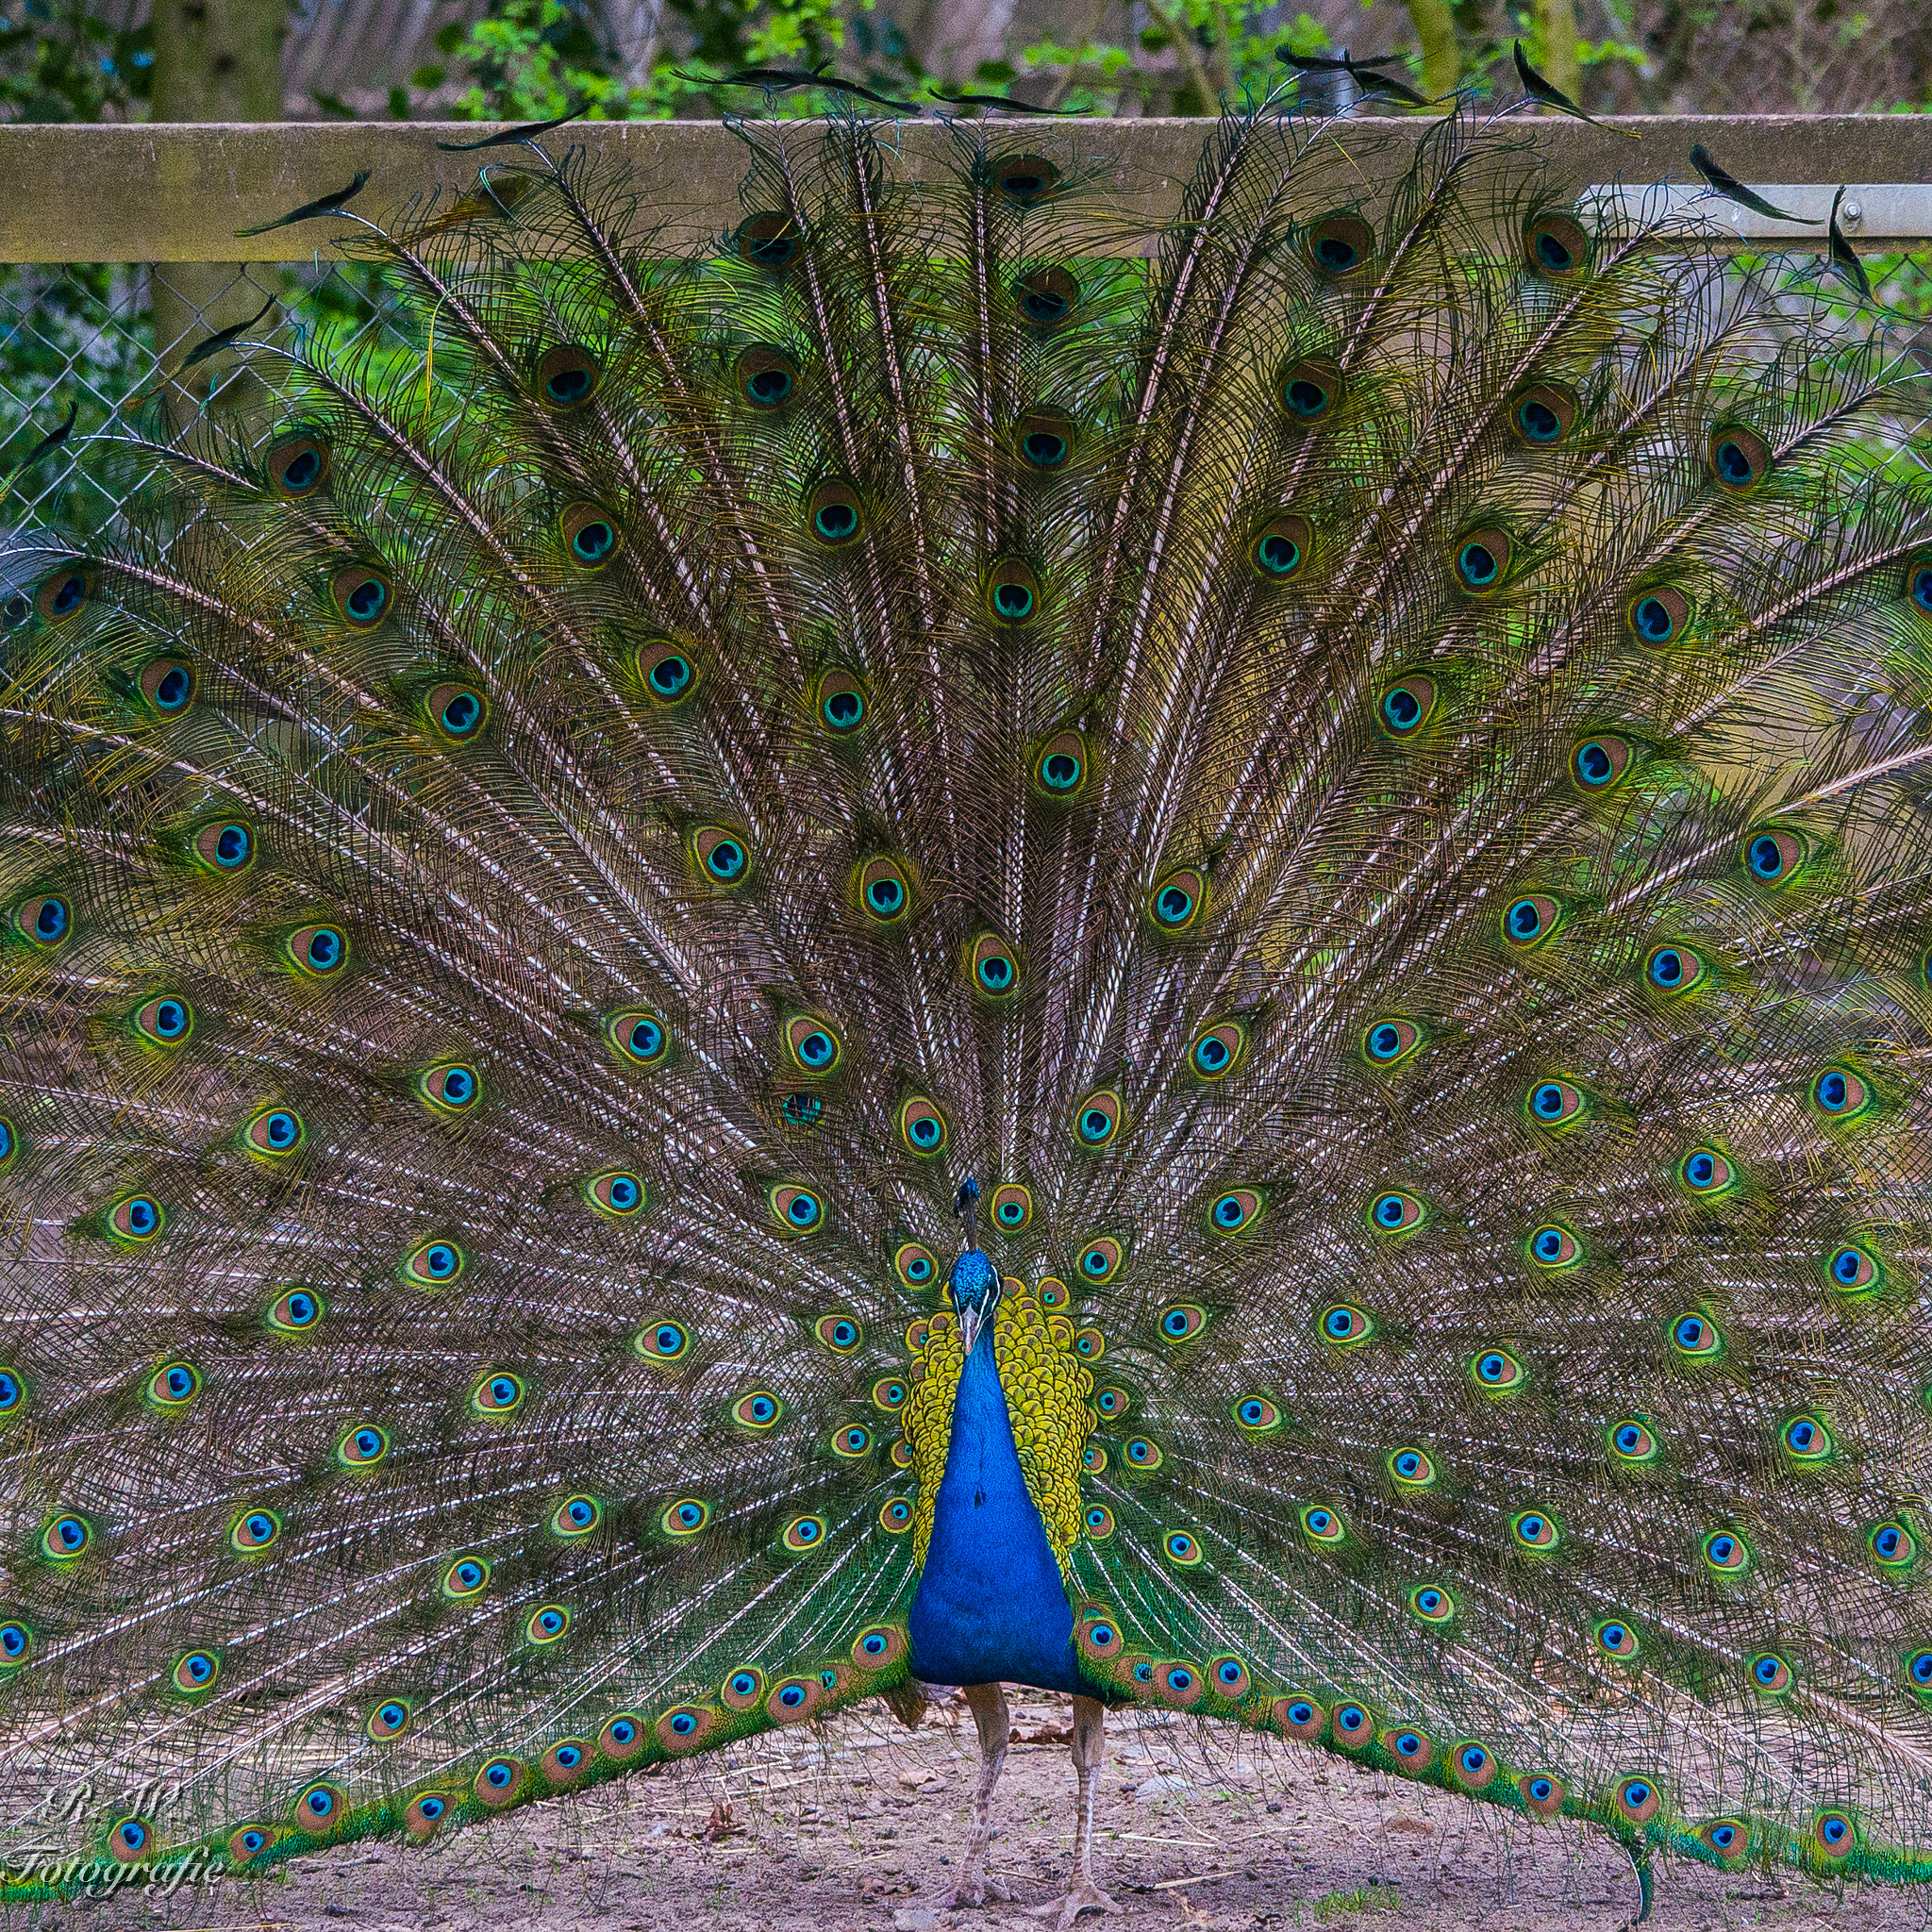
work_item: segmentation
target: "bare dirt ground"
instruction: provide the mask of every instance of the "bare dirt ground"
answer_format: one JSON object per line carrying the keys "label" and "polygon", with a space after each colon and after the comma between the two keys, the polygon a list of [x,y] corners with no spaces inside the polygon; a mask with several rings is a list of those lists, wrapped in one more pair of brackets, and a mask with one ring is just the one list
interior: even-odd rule
{"label": "bare dirt ground", "polygon": [[[907,1732],[879,1705],[809,1731],[771,1734],[699,1762],[533,1807],[425,1847],[352,1845],[297,1859],[273,1881],[14,1911],[0,1924],[52,1932],[456,1932],[470,1926],[522,1932],[1040,1932],[1024,1909],[1063,1890],[1070,1857],[1073,1782],[1065,1743],[1067,1701],[1032,1694],[1018,1699],[991,1865],[1017,1901],[951,1915],[933,1907],[958,1876],[977,1767],[974,1732],[961,1704],[931,1709],[918,1732]],[[1302,1747],[1130,1714],[1110,1722],[1094,1867],[1122,1914],[1081,1918],[1084,1929],[1324,1928],[1324,1932],[1612,1932],[1629,1920],[1638,1893],[1626,1858],[1597,1833],[1512,1820],[1474,1802],[1405,1785]],[[1913,1892],[1723,1874],[1674,1862],[1658,1868],[1654,1925],[1663,1932],[1841,1927],[1897,1932],[1932,1925],[1932,1898]]]}

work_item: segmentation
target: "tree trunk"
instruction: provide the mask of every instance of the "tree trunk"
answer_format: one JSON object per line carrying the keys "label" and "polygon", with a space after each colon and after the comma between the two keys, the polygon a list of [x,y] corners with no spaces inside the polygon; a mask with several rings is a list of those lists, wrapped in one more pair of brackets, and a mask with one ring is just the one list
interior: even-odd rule
{"label": "tree trunk", "polygon": [[1577,49],[1574,0],[1536,0],[1535,16],[1541,47],[1541,69],[1546,78],[1571,100],[1580,104],[1582,82]]}
{"label": "tree trunk", "polygon": [[1461,61],[1450,0],[1407,0],[1407,10],[1418,38],[1422,58],[1422,91],[1435,99],[1451,94],[1461,79]]}
{"label": "tree trunk", "polygon": [[[156,122],[279,121],[283,112],[281,54],[288,20],[287,0],[156,0],[153,15],[155,40],[152,116]],[[252,281],[242,263],[157,263],[152,281],[156,353],[162,369],[177,369],[189,349],[205,336],[254,315],[280,279],[271,271]],[[239,404],[255,385],[235,382],[233,360],[219,354],[168,382],[164,396],[170,421],[178,431],[215,392],[227,404]],[[273,313],[261,325],[273,326]]]}

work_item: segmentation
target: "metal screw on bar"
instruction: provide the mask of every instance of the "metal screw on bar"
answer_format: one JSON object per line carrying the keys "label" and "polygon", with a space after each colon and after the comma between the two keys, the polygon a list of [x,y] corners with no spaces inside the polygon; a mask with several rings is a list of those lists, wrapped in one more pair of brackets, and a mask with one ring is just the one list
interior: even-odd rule
{"label": "metal screw on bar", "polygon": [[1856,201],[1848,201],[1841,206],[1840,212],[1840,225],[1847,228],[1855,228],[1862,223],[1864,211],[1861,204]]}

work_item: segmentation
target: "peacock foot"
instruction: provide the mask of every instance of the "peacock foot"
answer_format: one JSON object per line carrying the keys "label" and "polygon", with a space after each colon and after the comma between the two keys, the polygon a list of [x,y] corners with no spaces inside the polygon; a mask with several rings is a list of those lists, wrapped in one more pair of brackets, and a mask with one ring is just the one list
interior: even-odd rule
{"label": "peacock foot", "polygon": [[956,1888],[938,1902],[938,1908],[946,1912],[978,1908],[991,1902],[1011,1903],[1014,1895],[1008,1888],[995,1878],[963,1879]]}
{"label": "peacock foot", "polygon": [[1056,1932],[1069,1932],[1081,1913],[1089,1910],[1118,1914],[1123,1909],[1091,1880],[1081,1879],[1062,1898],[1027,1909],[1027,1916],[1039,1919],[1054,1919]]}

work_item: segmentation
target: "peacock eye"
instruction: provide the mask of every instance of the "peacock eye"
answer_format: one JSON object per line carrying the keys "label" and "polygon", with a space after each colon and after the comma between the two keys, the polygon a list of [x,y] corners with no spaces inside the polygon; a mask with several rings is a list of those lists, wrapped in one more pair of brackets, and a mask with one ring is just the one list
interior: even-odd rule
{"label": "peacock eye", "polygon": [[1726,1528],[1708,1532],[1701,1542],[1701,1553],[1707,1565],[1721,1575],[1733,1576],[1740,1574],[1750,1566],[1753,1554],[1747,1541],[1740,1532]]}
{"label": "peacock eye", "polygon": [[222,876],[234,875],[247,869],[255,857],[256,841],[251,828],[245,822],[230,820],[216,822],[202,827],[194,836],[192,848],[195,860],[208,871]]}
{"label": "peacock eye", "polygon": [[585,1194],[591,1207],[608,1217],[622,1220],[636,1216],[646,1204],[647,1191],[641,1177],[627,1170],[615,1170],[597,1175],[586,1185]]}
{"label": "peacock eye", "polygon": [[836,1071],[841,1058],[842,1043],[838,1033],[828,1023],[811,1016],[798,1016],[788,1022],[784,1031],[784,1042],[796,1067],[807,1074],[821,1075]]}
{"label": "peacock eye", "polygon": [[1628,769],[1632,755],[1631,745],[1623,739],[1606,735],[1584,740],[1573,749],[1570,768],[1577,784],[1588,792],[1596,793],[1612,790]]}
{"label": "peacock eye", "polygon": [[938,1278],[939,1271],[936,1257],[922,1243],[907,1242],[898,1246],[894,1256],[894,1268],[902,1282],[915,1291],[923,1291],[931,1287]]}
{"label": "peacock eye", "polygon": [[1562,924],[1564,909],[1562,902],[1547,893],[1532,892],[1513,899],[1507,907],[1502,916],[1503,938],[1513,948],[1524,950],[1535,948],[1550,938]]}
{"label": "peacock eye", "polygon": [[759,211],[747,216],[733,232],[732,241],[739,254],[746,259],[767,269],[776,269],[791,261],[800,250],[800,238],[797,228],[789,216],[774,211]]}
{"label": "peacock eye", "polygon": [[1362,1051],[1365,1058],[1373,1065],[1379,1067],[1393,1066],[1411,1056],[1422,1042],[1423,1036],[1420,1028],[1411,1021],[1394,1016],[1373,1021],[1362,1036]]}
{"label": "peacock eye", "polygon": [[1557,1270],[1571,1266],[1582,1258],[1583,1251],[1575,1237],[1568,1228],[1557,1224],[1549,1224],[1538,1228],[1528,1240],[1528,1254],[1533,1263],[1545,1270]]}
{"label": "peacock eye", "polygon": [[834,549],[847,547],[862,534],[863,519],[861,501],[856,489],[846,481],[835,479],[821,484],[809,493],[805,506],[808,534],[822,546]]}
{"label": "peacock eye", "polygon": [[1301,573],[1312,552],[1312,528],[1307,519],[1297,515],[1279,516],[1263,525],[1251,540],[1249,557],[1252,567],[1264,582],[1282,583]]}
{"label": "peacock eye", "polygon": [[106,1218],[107,1231],[110,1238],[125,1244],[142,1245],[154,1241],[165,1230],[167,1212],[156,1200],[143,1194],[135,1194],[117,1200],[108,1210]]}
{"label": "peacock eye", "polygon": [[1076,1144],[1085,1148],[1098,1148],[1109,1144],[1117,1136],[1124,1116],[1124,1105],[1119,1094],[1111,1090],[1102,1090],[1090,1094],[1076,1106],[1074,1115],[1074,1134]]}
{"label": "peacock eye", "polygon": [[675,1539],[686,1539],[697,1535],[709,1522],[711,1511],[709,1505],[699,1499],[687,1497],[671,1503],[660,1515],[659,1525],[665,1534]]}
{"label": "peacock eye", "polygon": [[839,668],[824,673],[817,682],[814,697],[815,713],[820,723],[836,736],[843,737],[855,732],[871,714],[866,683],[851,673]]}
{"label": "peacock eye", "polygon": [[1056,266],[1033,272],[1012,284],[1011,296],[1023,319],[1039,329],[1053,329],[1070,319],[1082,297],[1079,285],[1066,269]]}
{"label": "peacock eye", "polygon": [[150,661],[142,670],[138,681],[142,697],[153,711],[162,717],[174,717],[184,711],[192,701],[195,688],[193,673],[188,665],[171,658]]}
{"label": "peacock eye", "polygon": [[591,399],[601,380],[602,369],[598,359],[588,348],[578,343],[560,344],[546,351],[535,367],[535,388],[539,402],[553,412],[563,412],[581,407]]}
{"label": "peacock eye", "polygon": [[439,1239],[425,1241],[408,1255],[402,1266],[402,1274],[411,1285],[424,1288],[436,1288],[450,1285],[460,1277],[467,1264],[466,1253],[454,1241]]}
{"label": "peacock eye", "polygon": [[860,908],[870,918],[883,925],[898,920],[906,911],[910,902],[910,891],[905,873],[895,861],[887,858],[876,858],[867,861],[860,869],[858,878],[858,893]]}
{"label": "peacock eye", "polygon": [[1391,1234],[1406,1232],[1421,1224],[1426,1214],[1425,1203],[1405,1191],[1392,1190],[1375,1197],[1370,1205],[1368,1218],[1371,1224],[1378,1233]]}
{"label": "peacock eye", "polygon": [[1495,526],[1484,525],[1458,538],[1452,551],[1457,583],[1467,595],[1482,596],[1494,591],[1507,581],[1513,554],[1512,541],[1505,531]]}
{"label": "peacock eye", "polygon": [[457,1062],[434,1066],[416,1075],[412,1084],[419,1098],[435,1110],[448,1116],[461,1115],[475,1110],[482,1093],[480,1076],[473,1066]]}
{"label": "peacock eye", "polygon": [[391,581],[387,572],[369,563],[356,563],[337,571],[330,579],[330,597],[336,612],[341,622],[353,630],[370,630],[384,621],[393,606],[394,594]]}
{"label": "peacock eye", "polygon": [[663,1064],[670,1051],[670,1036],[664,1022],[655,1014],[645,1011],[630,1011],[613,1014],[606,1023],[606,1035],[624,1059],[636,1066],[654,1067]]}
{"label": "peacock eye", "polygon": [[1783,885],[1794,876],[1805,855],[1805,842],[1797,833],[1775,827],[1765,827],[1753,832],[1746,841],[1743,856],[1747,872],[1754,880],[1768,885]]}
{"label": "peacock eye", "polygon": [[1607,1435],[1611,1454],[1619,1463],[1634,1466],[1648,1464],[1657,1460],[1661,1452],[1657,1439],[1645,1422],[1637,1418],[1626,1418],[1609,1426]]}
{"label": "peacock eye", "polygon": [[730,1410],[732,1420],[741,1426],[760,1433],[766,1432],[775,1425],[784,1413],[784,1405],[770,1391],[761,1390],[753,1391],[737,1399]]}
{"label": "peacock eye", "polygon": [[1773,460],[1769,445],[1759,435],[1740,424],[1726,424],[1712,430],[1707,446],[1708,460],[1713,478],[1726,492],[1742,493],[1752,491],[1770,474]]}
{"label": "peacock eye", "polygon": [[512,1412],[522,1406],[526,1391],[523,1379],[508,1371],[499,1371],[482,1378],[472,1391],[471,1402],[472,1408],[480,1415],[501,1415]]}
{"label": "peacock eye", "polygon": [[1337,1545],[1346,1541],[1346,1526],[1339,1512],[1324,1506],[1316,1505],[1304,1507],[1299,1513],[1301,1524],[1307,1537],[1316,1544],[1327,1546]]}
{"label": "peacock eye", "polygon": [[409,1707],[399,1699],[391,1699],[381,1704],[372,1712],[365,1727],[366,1735],[374,1741],[382,1742],[397,1738],[408,1729],[411,1714]]}
{"label": "peacock eye", "polygon": [[1208,1209],[1208,1223],[1214,1231],[1223,1235],[1232,1235],[1250,1228],[1259,1217],[1264,1205],[1264,1195],[1258,1189],[1238,1187],[1214,1198]]}
{"label": "peacock eye", "polygon": [[1304,247],[1310,264],[1324,277],[1337,280],[1358,272],[1369,264],[1375,247],[1374,231],[1365,221],[1352,214],[1337,213],[1318,219],[1305,230]]}
{"label": "peacock eye", "polygon": [[1411,1446],[1404,1446],[1391,1453],[1387,1461],[1387,1467],[1392,1479],[1402,1490],[1416,1491],[1432,1487],[1438,1476],[1432,1458],[1421,1449]]}
{"label": "peacock eye", "polygon": [[1780,1431],[1779,1441],[1787,1456],[1801,1465],[1816,1465],[1828,1460],[1834,1453],[1835,1443],[1830,1430],[1824,1421],[1813,1415],[1800,1414],[1788,1420]]}
{"label": "peacock eye", "polygon": [[558,1605],[544,1605],[534,1611],[526,1621],[525,1627],[525,1641],[541,1648],[558,1641],[568,1633],[571,1620],[568,1608]]}
{"label": "peacock eye", "polygon": [[1632,1661],[1640,1655],[1641,1647],[1641,1640],[1634,1626],[1623,1620],[1613,1618],[1601,1621],[1593,1626],[1592,1635],[1597,1647],[1607,1656],[1619,1661]]}
{"label": "peacock eye", "polygon": [[1533,1124],[1545,1128],[1564,1127],[1574,1122],[1584,1111],[1585,1096],[1574,1084],[1562,1079],[1550,1079],[1534,1084],[1525,1096],[1524,1112]]}
{"label": "peacock eye", "polygon": [[271,491],[277,496],[296,500],[312,495],[328,482],[331,464],[330,441],[320,433],[303,430],[282,437],[272,443],[262,461]]}
{"label": "peacock eye", "polygon": [[1834,1119],[1852,1119],[1864,1111],[1870,1104],[1871,1091],[1862,1077],[1849,1068],[1834,1066],[1820,1074],[1813,1082],[1811,1091],[1813,1102],[1824,1114]]}
{"label": "peacock eye", "polygon": [[1034,778],[1041,790],[1050,798],[1065,801],[1076,796],[1085,785],[1089,765],[1085,740],[1078,731],[1062,731],[1050,739],[1041,750],[1034,762]]}
{"label": "peacock eye", "polygon": [[1048,473],[1062,468],[1072,457],[1076,440],[1074,420],[1058,411],[1037,408],[1023,415],[1014,430],[1014,447],[1021,463],[1029,469]]}
{"label": "peacock eye", "polygon": [[1238,1399],[1233,1407],[1234,1418],[1244,1430],[1256,1433],[1272,1433],[1281,1424],[1281,1413],[1275,1402],[1258,1392],[1254,1392]]}
{"label": "peacock eye", "polygon": [[1511,1537],[1519,1546],[1528,1550],[1546,1551],[1555,1548],[1559,1541],[1559,1533],[1555,1520],[1544,1511],[1533,1509],[1518,1512],[1510,1521]]}
{"label": "peacock eye", "polygon": [[182,1655],[176,1661],[171,1674],[174,1688],[185,1695],[196,1696],[213,1689],[220,1673],[220,1659],[215,1654],[205,1650],[192,1650]]}
{"label": "peacock eye", "polygon": [[1637,641],[1647,648],[1658,649],[1680,641],[1688,631],[1692,608],[1687,596],[1673,585],[1657,585],[1640,591],[1626,607],[1626,621]]}
{"label": "peacock eye", "polygon": [[993,1224],[1005,1233],[1018,1233],[1029,1224],[1033,1214],[1033,1205],[1030,1192],[1023,1184],[1007,1183],[994,1190],[990,1201],[990,1213]]}
{"label": "peacock eye", "polygon": [[444,1574],[442,1588],[447,1596],[459,1600],[476,1595],[488,1585],[491,1569],[486,1560],[476,1557],[462,1557],[451,1564]]}
{"label": "peacock eye", "polygon": [[348,1431],[340,1440],[337,1446],[337,1459],[343,1467],[359,1470],[373,1468],[386,1459],[391,1448],[391,1439],[386,1431],[375,1424],[365,1424]]}
{"label": "peacock eye", "polygon": [[1410,674],[1386,688],[1377,699],[1377,719],[1382,730],[1399,741],[1414,737],[1428,721],[1436,707],[1437,690],[1435,679],[1421,674]]}
{"label": "peacock eye", "polygon": [[1700,984],[1706,975],[1706,966],[1700,957],[1687,947],[1673,944],[1656,947],[1645,959],[1644,975],[1647,984],[1657,991],[1669,994],[1686,992]]}
{"label": "peacock eye", "polygon": [[916,1156],[928,1157],[943,1152],[948,1137],[944,1116],[931,1100],[916,1096],[905,1102],[900,1110],[900,1134],[907,1147]]}
{"label": "peacock eye", "polygon": [[1678,1174],[1683,1184],[1691,1193],[1701,1196],[1716,1196],[1727,1191],[1737,1180],[1736,1171],[1727,1158],[1714,1147],[1697,1147],[1687,1154],[1679,1163]]}
{"label": "peacock eye", "polygon": [[44,624],[57,625],[69,621],[81,611],[93,594],[94,585],[92,572],[79,560],[70,560],[42,580],[35,591],[34,608]]}
{"label": "peacock eye", "polygon": [[287,1108],[269,1108],[253,1117],[242,1132],[242,1143],[250,1153],[275,1159],[296,1153],[305,1141],[306,1132],[301,1117]]}
{"label": "peacock eye", "polygon": [[858,1349],[863,1339],[863,1330],[857,1319],[847,1313],[832,1313],[820,1316],[814,1324],[813,1333],[824,1345],[839,1354],[850,1354]]}
{"label": "peacock eye", "polygon": [[299,974],[308,978],[325,980],[336,977],[342,972],[349,959],[349,942],[341,928],[328,924],[310,924],[298,928],[288,936],[284,943],[285,956]]}
{"label": "peacock eye", "polygon": [[52,949],[63,943],[72,934],[74,923],[71,907],[66,898],[57,893],[48,892],[36,894],[19,903],[14,908],[13,921],[16,931],[30,943],[42,949]]}
{"label": "peacock eye", "polygon": [[1307,358],[1288,364],[1277,375],[1275,393],[1286,421],[1292,426],[1314,427],[1331,415],[1343,395],[1343,382],[1339,366],[1325,358]]}
{"label": "peacock eye", "polygon": [[1149,909],[1156,924],[1162,932],[1174,933],[1185,931],[1198,921],[1205,899],[1206,884],[1203,874],[1193,869],[1184,868],[1168,874],[1158,883],[1149,898]]}
{"label": "peacock eye", "polygon": [[649,640],[639,646],[634,658],[639,680],[651,700],[658,706],[668,708],[679,705],[696,690],[698,679],[696,664],[690,651],[677,641],[661,637]]}
{"label": "peacock eye", "polygon": [[1157,1331],[1162,1341],[1172,1344],[1192,1340],[1202,1332],[1207,1323],[1207,1311],[1197,1304],[1175,1304],[1162,1310],[1157,1319]]}
{"label": "peacock eye", "polygon": [[1019,984],[1019,963],[1013,951],[1005,941],[990,934],[983,934],[974,941],[969,957],[969,974],[975,991],[990,998],[1003,1001],[1011,995]]}
{"label": "peacock eye", "polygon": [[1561,281],[1576,277],[1588,268],[1591,254],[1591,238],[1576,219],[1564,211],[1549,210],[1531,219],[1523,229],[1524,258],[1531,273],[1542,278]]}
{"label": "peacock eye", "polygon": [[984,591],[985,608],[995,624],[1016,627],[1031,623],[1040,612],[1041,592],[1038,577],[1024,562],[1009,558],[996,562],[987,575]]}
{"label": "peacock eye", "polygon": [[1374,1331],[1374,1322],[1367,1312],[1352,1304],[1338,1304],[1325,1308],[1318,1318],[1317,1332],[1324,1342],[1334,1346],[1341,1346],[1361,1342],[1369,1339]]}
{"label": "peacock eye", "polygon": [[728,888],[741,886],[750,875],[751,857],[748,845],[737,833],[720,826],[701,826],[691,836],[692,854],[703,875],[713,884]]}
{"label": "peacock eye", "polygon": [[662,1363],[672,1363],[682,1359],[690,1350],[691,1340],[690,1331],[682,1322],[660,1316],[647,1318],[634,1336],[633,1344],[634,1351],[647,1360]]}
{"label": "peacock eye", "polygon": [[1580,411],[1574,393],[1558,386],[1538,383],[1516,391],[1508,405],[1508,422],[1518,440],[1535,448],[1553,448],[1569,440]]}
{"label": "peacock eye", "polygon": [[268,1509],[255,1509],[244,1513],[235,1521],[230,1531],[229,1540],[232,1547],[239,1552],[247,1554],[258,1552],[275,1542],[281,1532],[282,1525],[279,1516]]}
{"label": "peacock eye", "polygon": [[161,1368],[149,1378],[145,1391],[149,1404],[164,1411],[179,1411],[192,1402],[202,1387],[201,1373],[191,1363],[177,1361]]}
{"label": "peacock eye", "polygon": [[769,344],[752,344],[741,352],[733,364],[733,383],[739,396],[753,409],[763,413],[780,409],[796,398],[800,378],[797,364],[784,352]]}
{"label": "peacock eye", "polygon": [[991,164],[990,176],[991,187],[1005,199],[1022,208],[1031,208],[1050,195],[1060,182],[1060,172],[1052,162],[1035,155],[1023,154],[1000,158]]}
{"label": "peacock eye", "polygon": [[1241,1060],[1246,1045],[1246,1029],[1240,1022],[1229,1020],[1212,1024],[1195,1040],[1189,1051],[1188,1063],[1191,1072],[1201,1080],[1218,1080],[1232,1070]]}
{"label": "peacock eye", "polygon": [[1507,1349],[1498,1347],[1481,1351],[1469,1359],[1470,1375],[1480,1390],[1490,1393],[1507,1393],[1522,1388],[1527,1382],[1527,1373],[1522,1361]]}
{"label": "peacock eye", "polygon": [[[1457,1613],[1457,1604],[1451,1592],[1439,1585],[1425,1584],[1411,1590],[1408,1601],[1413,1613],[1424,1624],[1437,1626],[1453,1621]],[[1480,1771],[1482,1767],[1479,1762],[1474,1769]]]}
{"label": "peacock eye", "polygon": [[146,1003],[133,1014],[132,1024],[137,1033],[150,1044],[165,1047],[178,1046],[186,1042],[192,1033],[194,1022],[193,1008],[185,998],[175,994],[166,994]]}

